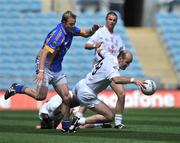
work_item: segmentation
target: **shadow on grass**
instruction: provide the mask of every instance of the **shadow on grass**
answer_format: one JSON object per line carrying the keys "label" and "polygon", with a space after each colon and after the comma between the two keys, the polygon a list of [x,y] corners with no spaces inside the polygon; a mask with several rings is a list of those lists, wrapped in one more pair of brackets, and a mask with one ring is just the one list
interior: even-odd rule
{"label": "shadow on grass", "polygon": [[94,137],[99,138],[103,138],[122,139],[143,140],[150,141],[169,141],[173,142],[177,141],[177,143],[180,139],[180,134],[166,133],[158,132],[160,133],[154,132],[150,132],[132,131],[128,131],[126,128],[125,130],[109,129],[96,128],[92,129],[82,129],[75,133],[63,133],[58,130],[43,130],[35,129],[34,127],[30,126],[14,126],[10,125],[6,126],[1,125],[0,132],[1,134],[6,133],[12,134],[15,133],[19,133],[24,134],[22,133],[29,134],[37,134],[35,135],[42,134],[49,134],[54,136],[58,135],[59,136],[72,136],[92,138]]}
{"label": "shadow on grass", "polygon": [[152,120],[154,121],[146,120],[137,120],[133,119],[135,120],[129,120],[127,119],[125,120],[128,125],[132,124],[139,125],[153,125],[164,126],[168,126],[177,127],[178,124],[180,124],[180,122],[178,119],[176,122],[170,121],[172,120],[168,121],[156,121]]}
{"label": "shadow on grass", "polygon": [[7,120],[12,121],[17,120],[18,121],[22,121],[20,120],[24,121],[28,121],[37,120],[37,117],[35,116],[27,117],[29,116],[15,116],[11,117],[7,116],[1,116],[0,120],[9,121]]}

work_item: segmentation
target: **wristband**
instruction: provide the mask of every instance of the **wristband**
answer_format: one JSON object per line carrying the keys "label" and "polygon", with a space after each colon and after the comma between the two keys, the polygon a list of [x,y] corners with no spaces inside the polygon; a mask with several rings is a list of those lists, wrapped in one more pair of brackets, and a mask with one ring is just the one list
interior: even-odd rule
{"label": "wristband", "polygon": [[130,82],[133,83],[135,79],[134,78],[130,78]]}
{"label": "wristband", "polygon": [[40,69],[39,72],[43,72],[45,71]]}
{"label": "wristband", "polygon": [[96,48],[96,44],[93,44],[93,48]]}

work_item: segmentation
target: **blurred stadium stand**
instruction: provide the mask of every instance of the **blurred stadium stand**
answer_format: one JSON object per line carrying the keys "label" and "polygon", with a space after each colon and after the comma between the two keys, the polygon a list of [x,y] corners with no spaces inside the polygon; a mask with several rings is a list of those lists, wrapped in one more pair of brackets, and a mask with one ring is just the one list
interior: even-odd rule
{"label": "blurred stadium stand", "polygon": [[[61,14],[56,12],[42,13],[41,10],[41,5],[42,5],[40,0],[1,0],[0,3],[1,7],[0,12],[0,47],[1,45],[0,52],[1,53],[0,60],[0,89],[6,89],[11,83],[15,82],[19,82],[29,86],[36,87],[33,83],[33,79],[35,74],[34,66],[34,62],[36,54],[40,49],[43,43],[45,37],[51,29],[55,27],[60,20]],[[70,90],[75,84],[75,83],[85,76],[91,69],[94,56],[94,51],[85,50],[84,45],[87,39],[83,38],[75,37],[71,47],[64,59],[63,66],[63,70],[67,76],[69,84]],[[140,78],[144,78],[144,73],[138,58],[136,52],[131,43],[127,35],[125,28],[121,19],[117,23],[116,31],[120,33],[120,35],[124,41],[127,48],[133,53],[134,57],[134,61],[128,69],[124,72],[122,72],[122,75],[136,77]],[[77,26],[83,28],[89,28],[93,23],[98,23],[103,25],[105,21],[105,13],[101,11],[97,13],[93,13],[88,11],[83,13],[77,13]],[[128,88],[132,89],[137,88],[133,85],[128,85]]]}
{"label": "blurred stadium stand", "polygon": [[172,66],[175,70],[180,79],[180,44],[180,13],[174,12],[168,13],[170,12],[163,12],[165,11],[157,13],[156,17],[157,23],[157,27],[160,34],[163,42],[164,42],[166,49],[172,64]]}

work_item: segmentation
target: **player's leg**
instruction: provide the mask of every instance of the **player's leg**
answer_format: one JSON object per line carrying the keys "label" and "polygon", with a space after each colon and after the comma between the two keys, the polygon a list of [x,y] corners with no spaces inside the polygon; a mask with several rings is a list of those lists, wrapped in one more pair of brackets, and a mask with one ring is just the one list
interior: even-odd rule
{"label": "player's leg", "polygon": [[[51,79],[51,73],[46,67],[44,74],[44,78],[41,84],[37,84],[37,88],[35,89],[27,87],[25,85],[17,83],[13,83],[8,90],[6,90],[4,97],[6,99],[7,99],[16,94],[17,93],[22,94],[26,94],[31,97],[37,100],[44,100],[46,98],[48,90],[48,86],[49,82]],[[36,74],[38,74],[39,64],[39,60],[37,57],[36,62]]]}
{"label": "player's leg", "polygon": [[63,112],[64,118],[65,119],[67,119],[68,121],[69,117],[69,112],[66,112],[66,110],[69,111],[70,109],[70,102],[69,91],[67,85],[68,84],[60,84],[56,85],[56,89],[55,87],[56,92],[60,95],[63,101],[61,109],[61,112]]}
{"label": "player's leg", "polygon": [[82,106],[80,106],[78,110],[79,111],[74,112],[74,115],[79,118],[84,116],[84,114],[86,111],[87,110],[86,107]]}
{"label": "player's leg", "polygon": [[44,85],[40,86],[36,86],[38,87],[35,89],[27,87],[24,89],[24,93],[27,95],[28,95],[33,98],[39,101],[41,101],[45,99],[47,95],[48,91],[48,87],[46,86],[42,86]]}
{"label": "player's leg", "polygon": [[60,123],[63,117],[62,113],[61,112],[61,107],[59,106],[54,112],[54,121],[53,119],[54,123],[53,121],[53,126],[56,130],[57,127]]}
{"label": "player's leg", "polygon": [[[80,125],[86,125],[86,123],[88,127],[94,127],[95,124],[99,124],[100,122],[100,124],[108,122],[112,122],[114,118],[114,115],[112,111],[105,103],[101,102],[100,102],[93,107],[89,109],[93,111],[98,114],[96,114],[85,118],[86,117],[76,118],[74,119],[73,123],[69,129],[70,132],[76,132]],[[91,124],[93,125],[88,125]]]}
{"label": "player's leg", "polygon": [[77,98],[81,106],[82,105],[88,108],[89,108],[93,111],[97,113],[97,114],[87,118],[83,117],[79,118],[75,118],[72,125],[71,124],[70,131],[74,132],[75,131],[76,131],[80,124],[81,125],[86,124],[90,124],[108,122],[112,121],[114,119],[114,115],[111,110],[107,105],[97,98],[97,96],[86,84],[85,80],[80,80],[76,85],[73,91]]}
{"label": "player's leg", "polygon": [[54,75],[54,80],[53,78],[52,84],[55,90],[61,97],[63,102],[62,102],[61,106],[61,110],[63,117],[62,123],[62,127],[65,131],[69,131],[68,130],[71,124],[69,119],[70,113],[70,98],[69,91],[66,78],[64,74],[60,73],[56,73],[58,74]]}
{"label": "player's leg", "polygon": [[112,128],[112,125],[109,123],[97,123],[93,124],[89,124],[81,125],[79,127],[80,129],[85,128],[93,128],[97,127],[108,128]]}
{"label": "player's leg", "polygon": [[47,104],[49,111],[51,111],[50,117],[52,120],[52,124],[53,130],[54,128],[55,130],[61,121],[63,117],[62,113],[61,112],[62,98],[58,95],[53,96],[50,100],[49,100]]}
{"label": "player's leg", "polygon": [[17,83],[13,83],[9,89],[7,90],[6,91],[4,97],[6,99],[10,98],[10,97],[15,95],[16,93],[21,94],[25,94],[37,100],[41,100],[40,101],[45,99],[47,95],[48,91],[48,76],[45,75],[44,79],[41,85],[37,85],[37,88],[35,89],[28,87],[25,86],[21,84]]}
{"label": "player's leg", "polygon": [[114,115],[112,111],[105,103],[101,102],[98,104],[97,104],[92,108],[89,109],[91,110],[96,113],[97,113],[97,114],[87,117],[85,121],[85,124],[101,123],[104,123],[113,121],[114,117]]}
{"label": "player's leg", "polygon": [[122,124],[122,116],[124,111],[125,101],[125,90],[123,86],[118,84],[116,84],[113,82],[112,81],[110,85],[113,90],[116,94],[117,96],[117,100],[115,110],[115,128],[124,128],[125,126],[126,125]]}

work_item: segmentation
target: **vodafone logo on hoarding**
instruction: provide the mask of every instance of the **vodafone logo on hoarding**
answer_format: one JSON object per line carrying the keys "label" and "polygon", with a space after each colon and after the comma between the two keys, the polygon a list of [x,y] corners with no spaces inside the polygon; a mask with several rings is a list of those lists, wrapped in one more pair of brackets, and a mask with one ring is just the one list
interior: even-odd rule
{"label": "vodafone logo on hoarding", "polygon": [[[126,108],[180,108],[180,90],[161,90],[157,91],[154,95],[150,96],[143,95],[140,91],[136,90],[137,91],[128,91],[126,92],[125,105]],[[4,100],[4,91],[0,91],[0,110],[6,109],[17,110],[34,110],[39,108],[43,102],[46,102],[50,97],[55,95],[57,93],[54,91],[50,91],[48,94],[48,95],[47,99],[42,102],[37,101],[32,98],[28,97],[29,96],[19,95],[13,96],[13,97],[7,100]],[[107,90],[99,94],[98,97],[99,98],[109,106],[113,108],[115,108],[117,100],[117,97],[113,91]]]}
{"label": "vodafone logo on hoarding", "polygon": [[133,95],[129,95],[127,94],[125,102],[125,107],[141,107],[145,108],[150,107],[174,107],[175,105],[175,100],[174,96],[171,95],[173,94],[166,94],[162,96],[163,95],[158,94],[158,93],[151,96],[147,96],[140,93],[142,92],[136,91],[135,91],[131,94]]}
{"label": "vodafone logo on hoarding", "polygon": [[[138,91],[130,91],[126,93],[125,103],[125,107],[128,108],[154,108],[167,107],[165,108],[175,107],[175,98],[173,94],[166,92],[168,93],[163,94],[158,92],[151,96],[147,96],[142,94],[141,92],[137,90]],[[115,108],[117,99],[117,96],[112,92],[113,93],[108,95],[106,94],[108,93],[104,92],[100,94],[99,94],[98,98],[100,99],[108,105],[113,108]]]}

